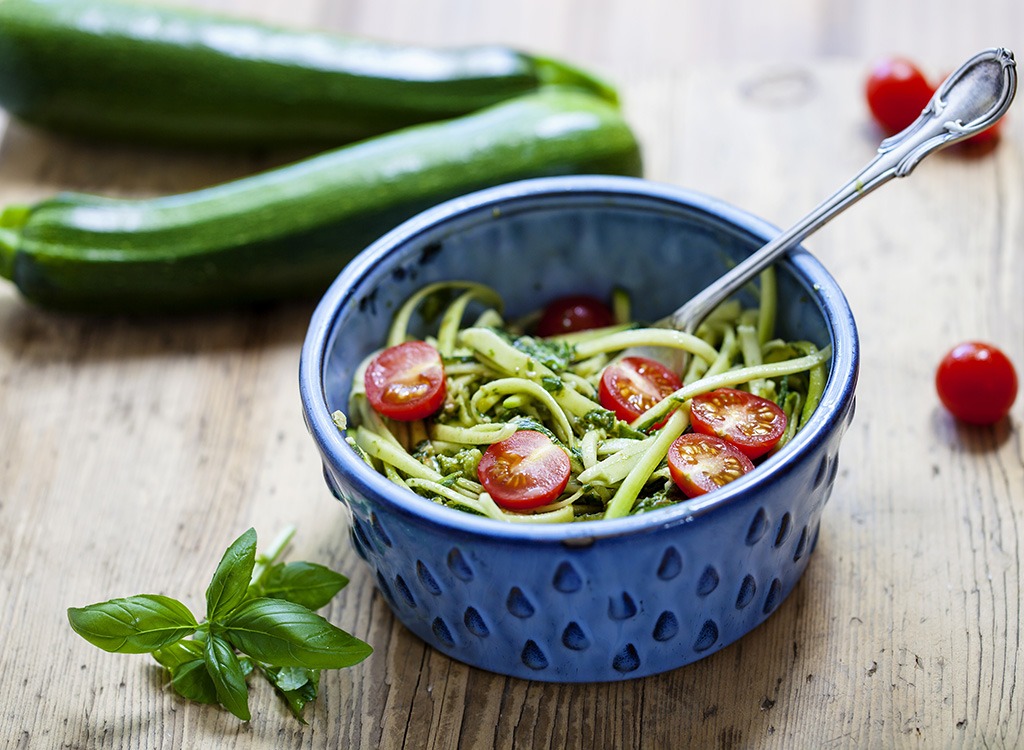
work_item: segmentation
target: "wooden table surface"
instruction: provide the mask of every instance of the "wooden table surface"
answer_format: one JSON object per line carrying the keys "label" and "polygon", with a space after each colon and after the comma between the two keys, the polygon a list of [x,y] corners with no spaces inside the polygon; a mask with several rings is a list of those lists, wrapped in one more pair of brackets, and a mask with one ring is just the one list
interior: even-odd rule
{"label": "wooden table surface", "polygon": [[[427,647],[396,622],[348,541],[345,517],[323,484],[317,454],[303,424],[297,390],[297,359],[313,301],[216,316],[139,320],[58,315],[30,307],[5,285],[0,293],[0,747],[457,748],[1015,747],[1024,742],[1021,578],[1024,561],[1024,397],[1006,421],[986,429],[959,426],[940,408],[932,385],[935,366],[948,348],[964,339],[992,340],[1024,369],[1024,115],[1011,110],[1000,144],[988,154],[943,153],[830,224],[807,244],[845,288],[859,325],[863,353],[857,415],[843,445],[840,473],[822,521],[819,545],[802,582],[765,625],[701,662],[660,676],[613,684],[553,685],[512,679],[469,668]],[[870,159],[878,142],[860,94],[867,63],[876,55],[902,51],[937,75],[985,46],[1024,47],[1024,6],[1018,0],[909,2],[634,0],[532,0],[504,4],[452,0],[192,0],[196,4],[282,23],[317,26],[387,39],[441,45],[494,41],[561,56],[599,71],[619,85],[628,117],[644,144],[648,178],[705,191],[785,226]],[[299,527],[289,558],[318,561],[350,575],[351,583],[326,613],[332,621],[372,644],[376,653],[355,668],[324,673],[319,700],[307,709],[305,727],[291,719],[268,689],[255,689],[247,725],[222,710],[186,703],[165,686],[149,657],[104,654],[73,634],[65,608],[146,591],[179,596],[198,609],[209,577],[226,544],[251,525],[265,542],[288,523]],[[0,206],[74,189],[113,195],[148,195],[188,190],[245,174],[289,158],[279,154],[205,154],[93,144],[47,134],[1,117]]]}

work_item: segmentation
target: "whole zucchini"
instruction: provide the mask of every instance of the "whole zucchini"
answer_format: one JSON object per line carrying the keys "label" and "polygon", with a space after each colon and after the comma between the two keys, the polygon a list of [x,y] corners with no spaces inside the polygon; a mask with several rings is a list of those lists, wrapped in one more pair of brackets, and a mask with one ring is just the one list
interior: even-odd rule
{"label": "whole zucchini", "polygon": [[449,121],[419,125],[337,149],[285,166],[190,193],[143,199],[116,199],[76,193],[62,194],[34,205],[8,207],[0,216],[0,275],[14,281],[25,297],[41,305],[69,310],[113,312],[187,310],[251,303],[322,292],[347,261],[374,239],[410,216],[440,201],[487,186],[527,177],[579,173],[640,174],[638,143],[616,106],[579,91],[549,88]]}
{"label": "whole zucchini", "polygon": [[291,30],[179,8],[162,8],[115,0],[0,0],[0,107],[28,123],[74,134],[173,144],[238,147],[291,144],[336,146],[418,123],[455,117],[547,85],[572,85],[613,101],[616,93],[604,83],[566,64],[498,46],[445,49],[410,47],[313,32]]}

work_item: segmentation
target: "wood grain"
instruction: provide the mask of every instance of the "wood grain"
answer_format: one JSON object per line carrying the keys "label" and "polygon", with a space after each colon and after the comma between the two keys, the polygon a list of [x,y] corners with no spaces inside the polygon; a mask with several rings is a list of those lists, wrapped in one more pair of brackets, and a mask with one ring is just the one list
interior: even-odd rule
{"label": "wood grain", "polygon": [[[838,279],[854,308],[863,344],[857,415],[843,446],[839,478],[823,519],[819,544],[803,582],[769,621],[737,643],[690,667],[642,680],[586,686],[533,683],[477,671],[433,651],[396,623],[347,541],[347,518],[323,486],[317,454],[301,420],[296,361],[313,302],[214,316],[145,320],[76,318],[32,309],[8,287],[0,288],[0,561],[0,745],[21,748],[570,748],[1017,747],[1023,742],[1021,568],[1024,539],[1024,402],[992,430],[958,426],[938,405],[932,386],[933,368],[949,346],[967,337],[994,341],[1024,368],[1024,118],[1012,110],[1001,143],[991,153],[944,153],[826,227],[807,243]],[[781,225],[794,219],[870,159],[877,141],[859,94],[871,58],[899,50],[938,73],[985,45],[1024,46],[1024,6],[1012,1],[887,3],[630,0],[532,0],[508,5],[459,1],[191,0],[191,4],[288,23],[423,44],[501,42],[568,58],[601,71],[621,88],[628,116],[644,143],[648,177],[708,192]],[[251,723],[177,699],[145,657],[105,655],[75,636],[66,623],[66,607],[144,591],[180,596],[196,607],[223,547],[250,525],[265,542],[289,522],[300,528],[290,556],[329,564],[352,578],[328,617],[376,647],[372,657],[354,669],[326,673],[305,727],[290,719],[269,689],[254,689]],[[50,135],[0,119],[0,204],[35,200],[63,188],[135,196],[190,190],[286,161],[291,154],[198,154],[94,144]]]}

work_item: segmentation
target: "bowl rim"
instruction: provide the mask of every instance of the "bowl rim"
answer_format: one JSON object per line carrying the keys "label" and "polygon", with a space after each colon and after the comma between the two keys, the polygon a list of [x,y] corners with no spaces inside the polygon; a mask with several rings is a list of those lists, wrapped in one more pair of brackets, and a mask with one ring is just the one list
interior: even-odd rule
{"label": "bowl rim", "polygon": [[828,438],[848,411],[842,407],[853,398],[859,367],[859,340],[851,309],[841,289],[822,264],[800,244],[783,258],[816,296],[834,343],[842,339],[846,346],[833,346],[831,366],[823,397],[810,421],[778,454],[751,473],[711,493],[658,510],[616,519],[554,524],[504,524],[493,519],[447,508],[399,487],[364,463],[345,441],[328,408],[323,378],[327,350],[340,310],[359,296],[356,292],[362,281],[395,249],[455,217],[546,196],[591,196],[607,201],[616,197],[650,199],[705,213],[765,242],[780,232],[776,227],[731,204],[696,191],[636,177],[578,175],[534,178],[491,187],[446,201],[415,215],[380,237],[349,262],[330,286],[314,310],[300,354],[299,383],[304,419],[320,453],[326,475],[329,462],[344,471],[349,482],[365,497],[381,498],[393,512],[457,532],[512,541],[588,544],[598,539],[628,535],[687,524],[713,511],[728,508],[754,483],[772,484],[793,470],[799,459]]}

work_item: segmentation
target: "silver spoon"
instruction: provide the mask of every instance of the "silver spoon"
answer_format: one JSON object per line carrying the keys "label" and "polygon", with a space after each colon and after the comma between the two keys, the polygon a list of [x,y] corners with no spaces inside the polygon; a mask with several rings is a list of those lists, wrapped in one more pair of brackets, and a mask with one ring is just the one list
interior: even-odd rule
{"label": "silver spoon", "polygon": [[[655,326],[693,333],[702,320],[716,307],[779,257],[854,203],[893,178],[906,176],[928,155],[972,136],[994,124],[1006,112],[1014,97],[1017,81],[1013,52],[1004,48],[994,48],[980,52],[968,60],[942,83],[918,119],[903,131],[882,141],[876,157],[852,179],[795,224],[738,264]],[[643,353],[648,356],[652,353],[645,348]]]}

